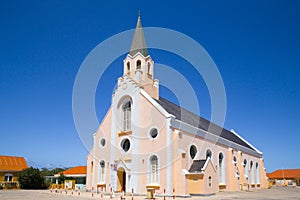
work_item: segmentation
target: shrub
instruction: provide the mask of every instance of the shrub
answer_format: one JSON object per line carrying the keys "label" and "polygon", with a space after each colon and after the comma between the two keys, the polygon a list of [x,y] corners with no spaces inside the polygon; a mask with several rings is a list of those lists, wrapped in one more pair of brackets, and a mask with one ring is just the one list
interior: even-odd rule
{"label": "shrub", "polygon": [[21,173],[19,173],[19,177],[18,178],[21,189],[46,189],[47,187],[44,179],[41,175],[39,169],[31,167],[21,171]]}
{"label": "shrub", "polygon": [[5,184],[4,189],[12,189],[17,188],[16,183],[12,183],[8,182],[10,183]]}

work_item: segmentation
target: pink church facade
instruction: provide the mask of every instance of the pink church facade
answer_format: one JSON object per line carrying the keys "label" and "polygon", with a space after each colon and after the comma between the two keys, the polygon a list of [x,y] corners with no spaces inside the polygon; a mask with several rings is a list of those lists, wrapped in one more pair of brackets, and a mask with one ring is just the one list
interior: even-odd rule
{"label": "pink church facade", "polygon": [[112,96],[112,103],[97,131],[93,136],[94,143],[87,157],[87,190],[98,188],[108,191],[111,189],[117,192],[124,191],[129,193],[133,190],[135,194],[146,194],[148,188],[153,188],[159,194],[165,189],[167,195],[188,196],[192,194],[208,195],[221,191],[232,191],[245,190],[249,188],[264,188],[268,186],[262,153],[233,131],[229,131],[221,128],[221,135],[216,134],[220,127],[214,125],[209,130],[210,122],[159,96],[159,81],[154,78],[154,63],[147,50],[141,22],[139,17],[130,52],[125,59],[123,65],[123,76],[118,79],[117,88]]}

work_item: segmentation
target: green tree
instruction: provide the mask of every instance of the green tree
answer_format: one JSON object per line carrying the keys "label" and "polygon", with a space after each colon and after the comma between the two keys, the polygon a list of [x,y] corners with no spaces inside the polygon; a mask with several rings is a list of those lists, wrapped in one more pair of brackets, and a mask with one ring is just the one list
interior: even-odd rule
{"label": "green tree", "polygon": [[53,175],[57,174],[66,170],[68,168],[63,169],[65,168],[57,168],[50,170],[52,176]]}
{"label": "green tree", "polygon": [[19,174],[18,178],[20,186],[23,189],[45,189],[47,188],[46,185],[44,178],[42,177],[40,172],[38,168],[35,168],[31,167],[21,171]]}
{"label": "green tree", "polygon": [[66,179],[67,181],[67,178],[62,172],[58,178],[58,184],[63,184]]}
{"label": "green tree", "polygon": [[41,168],[40,172],[41,176],[52,176],[51,172],[52,171],[46,168]]}
{"label": "green tree", "polygon": [[65,170],[67,169],[59,168],[51,169],[45,168],[41,168],[40,172],[42,176],[53,176]]}

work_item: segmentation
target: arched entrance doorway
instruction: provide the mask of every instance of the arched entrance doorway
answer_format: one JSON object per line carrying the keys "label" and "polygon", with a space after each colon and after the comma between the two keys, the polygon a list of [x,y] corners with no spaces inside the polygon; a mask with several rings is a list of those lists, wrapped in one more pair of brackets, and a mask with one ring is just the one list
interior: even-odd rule
{"label": "arched entrance doorway", "polygon": [[118,186],[117,191],[125,191],[126,193],[126,174],[125,169],[121,167],[122,168],[119,168],[117,172],[118,180]]}

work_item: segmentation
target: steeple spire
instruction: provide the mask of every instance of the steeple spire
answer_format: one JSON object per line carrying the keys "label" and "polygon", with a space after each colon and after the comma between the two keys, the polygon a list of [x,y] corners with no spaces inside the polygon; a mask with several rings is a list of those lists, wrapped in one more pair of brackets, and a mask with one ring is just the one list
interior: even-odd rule
{"label": "steeple spire", "polygon": [[130,51],[130,55],[133,56],[137,53],[140,52],[144,57],[148,56],[148,51],[146,47],[146,44],[142,27],[141,19],[140,14],[140,10],[138,14],[138,19],[134,35],[131,46]]}
{"label": "steeple spire", "polygon": [[147,49],[141,21],[140,13],[139,11],[137,23],[130,50],[123,62],[123,76],[118,82],[118,86],[121,85],[122,80],[128,78],[140,87],[152,97],[155,99],[159,99],[159,81],[156,79],[154,79],[154,62],[149,54]]}

